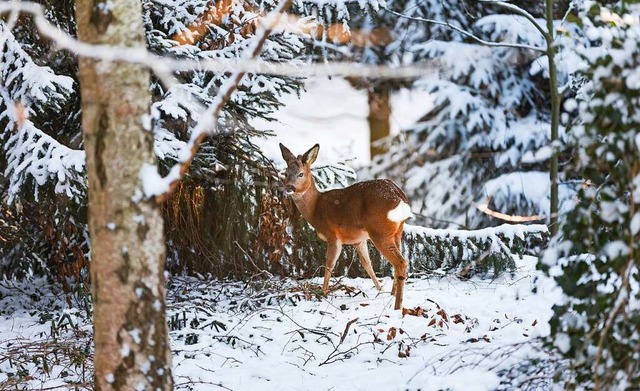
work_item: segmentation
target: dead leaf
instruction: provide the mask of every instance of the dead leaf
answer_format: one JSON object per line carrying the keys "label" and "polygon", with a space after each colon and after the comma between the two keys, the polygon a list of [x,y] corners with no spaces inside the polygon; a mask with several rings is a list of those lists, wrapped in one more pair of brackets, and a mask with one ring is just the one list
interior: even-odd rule
{"label": "dead leaf", "polygon": [[435,325],[436,321],[433,317],[433,320],[432,318],[428,325],[428,327],[430,327],[434,325]]}
{"label": "dead leaf", "polygon": [[395,327],[391,327],[388,332],[387,336],[387,340],[390,341],[394,339],[396,335],[397,331]]}
{"label": "dead leaf", "polygon": [[360,306],[365,307],[369,305],[368,303],[360,303]]}
{"label": "dead leaf", "polygon": [[424,310],[419,306],[412,309],[402,308],[402,315],[403,317],[406,315],[415,316],[419,316],[417,317],[423,316],[424,312]]}
{"label": "dead leaf", "polygon": [[465,322],[461,314],[456,314],[452,316],[453,323],[456,324],[462,323],[464,324]]}

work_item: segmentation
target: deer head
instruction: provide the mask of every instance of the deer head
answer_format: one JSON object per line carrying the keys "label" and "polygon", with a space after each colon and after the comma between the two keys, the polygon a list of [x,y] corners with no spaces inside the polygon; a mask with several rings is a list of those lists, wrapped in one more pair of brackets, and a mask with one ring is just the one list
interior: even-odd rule
{"label": "deer head", "polygon": [[315,161],[317,157],[319,149],[319,144],[314,145],[314,146],[302,155],[295,156],[287,147],[280,143],[279,144],[283,158],[287,164],[287,168],[283,176],[282,181],[288,194],[302,194],[311,188],[314,184],[310,167]]}

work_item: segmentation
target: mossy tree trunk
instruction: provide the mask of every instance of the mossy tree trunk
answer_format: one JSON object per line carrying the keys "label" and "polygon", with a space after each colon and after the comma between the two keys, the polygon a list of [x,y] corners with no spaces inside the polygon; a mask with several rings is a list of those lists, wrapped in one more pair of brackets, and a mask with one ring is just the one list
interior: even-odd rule
{"label": "mossy tree trunk", "polygon": [[[82,102],[82,125],[86,153],[89,187],[89,224],[92,247],[91,278],[94,309],[95,371],[95,390],[172,389],[171,362],[166,319],[164,266],[165,260],[165,245],[162,217],[159,210],[152,202],[141,200],[139,186],[139,173],[142,165],[155,163],[152,133],[143,129],[142,117],[148,110],[150,102],[149,86],[150,76],[149,71],[137,65],[125,63],[108,63],[83,57],[80,61],[80,78]],[[76,11],[79,38],[86,43],[145,47],[141,3],[137,0],[78,0]]]}

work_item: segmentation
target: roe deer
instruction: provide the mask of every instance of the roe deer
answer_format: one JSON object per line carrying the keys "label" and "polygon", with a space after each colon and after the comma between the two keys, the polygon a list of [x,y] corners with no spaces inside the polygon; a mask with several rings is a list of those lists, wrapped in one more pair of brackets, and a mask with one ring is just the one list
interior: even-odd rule
{"label": "roe deer", "polygon": [[374,283],[377,289],[382,290],[373,270],[368,251],[367,240],[371,239],[374,245],[394,267],[394,281],[391,293],[395,295],[395,310],[402,307],[404,285],[407,274],[407,262],[401,254],[400,249],[404,222],[412,215],[406,195],[391,180],[374,180],[357,183],[346,188],[320,192],[317,188],[310,169],[311,164],[316,160],[319,149],[318,143],[305,153],[296,157],[288,148],[280,144],[281,153],[287,165],[283,180],[287,193],[291,195],[296,206],[306,221],[314,227],[320,239],[327,242],[327,248],[323,289],[325,293],[329,291],[329,281],[334,267],[344,244],[354,244],[362,265]]}

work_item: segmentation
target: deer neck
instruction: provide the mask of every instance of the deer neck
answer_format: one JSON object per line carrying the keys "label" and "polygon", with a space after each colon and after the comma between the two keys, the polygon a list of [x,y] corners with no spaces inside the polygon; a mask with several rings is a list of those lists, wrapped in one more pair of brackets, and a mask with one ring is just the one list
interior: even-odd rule
{"label": "deer neck", "polygon": [[292,197],[295,204],[297,208],[306,221],[313,225],[314,216],[314,212],[319,198],[321,193],[317,188],[315,182],[312,177],[311,181],[311,185],[308,189],[303,192],[294,194]]}

